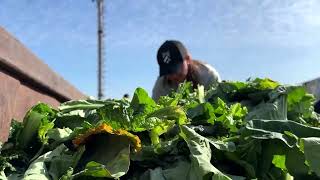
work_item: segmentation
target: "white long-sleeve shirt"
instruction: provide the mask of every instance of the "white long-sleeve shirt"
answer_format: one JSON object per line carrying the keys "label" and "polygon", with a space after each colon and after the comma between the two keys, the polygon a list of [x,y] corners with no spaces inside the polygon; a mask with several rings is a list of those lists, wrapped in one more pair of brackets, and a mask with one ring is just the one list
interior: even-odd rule
{"label": "white long-sleeve shirt", "polygon": [[[195,73],[196,79],[198,79],[200,85],[203,85],[205,89],[207,89],[213,84],[221,81],[220,76],[216,70],[213,67],[206,63],[200,62],[198,60],[199,66],[199,70]],[[152,94],[152,98],[156,101],[162,96],[168,95],[171,92],[177,89],[180,83],[176,83],[170,82],[163,76],[162,77],[158,77],[153,88]]]}

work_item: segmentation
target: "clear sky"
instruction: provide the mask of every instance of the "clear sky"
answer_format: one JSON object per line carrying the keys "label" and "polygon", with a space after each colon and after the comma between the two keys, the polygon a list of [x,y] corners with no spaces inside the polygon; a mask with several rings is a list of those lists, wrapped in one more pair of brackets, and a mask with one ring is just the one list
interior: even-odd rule
{"label": "clear sky", "polygon": [[[150,93],[158,73],[158,67],[156,61],[157,48],[167,39],[177,39],[183,41],[194,58],[208,62],[218,70],[222,78],[228,80],[244,80],[250,77],[269,77],[284,83],[298,83],[315,78],[320,76],[320,0],[203,0],[199,1],[191,0],[106,0],[106,68],[105,93],[107,97],[120,98],[125,93],[132,94],[136,87],[143,87]],[[89,0],[0,0],[0,25],[16,37],[55,71],[83,92],[89,95],[96,96],[97,83],[96,72],[97,51],[96,46],[96,5]]]}

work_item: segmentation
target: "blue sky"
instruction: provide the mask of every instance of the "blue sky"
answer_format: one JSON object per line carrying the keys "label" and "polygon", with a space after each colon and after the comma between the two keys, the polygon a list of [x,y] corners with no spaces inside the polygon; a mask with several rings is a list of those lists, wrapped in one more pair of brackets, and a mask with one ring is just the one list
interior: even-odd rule
{"label": "blue sky", "polygon": [[[183,41],[194,58],[208,62],[218,70],[222,78],[228,80],[244,80],[250,77],[269,77],[284,83],[299,83],[320,76],[320,1],[316,0],[205,0],[198,1],[190,0],[172,1],[168,0],[106,0],[106,68],[105,93],[107,97],[120,98],[125,93],[132,94],[136,87],[142,87],[150,92],[158,73],[158,67],[156,61],[156,52],[161,43],[167,39],[177,39]],[[96,96],[97,83],[96,76],[96,5],[89,0],[0,0],[0,25],[16,37],[61,76],[83,92],[89,95]]]}

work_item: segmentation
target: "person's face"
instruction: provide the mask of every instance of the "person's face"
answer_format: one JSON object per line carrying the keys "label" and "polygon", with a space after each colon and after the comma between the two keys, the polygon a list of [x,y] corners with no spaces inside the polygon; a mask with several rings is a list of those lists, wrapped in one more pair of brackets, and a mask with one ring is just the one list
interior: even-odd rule
{"label": "person's face", "polygon": [[173,74],[167,75],[168,80],[179,83],[181,83],[185,81],[188,71],[188,62],[185,60],[177,73]]}

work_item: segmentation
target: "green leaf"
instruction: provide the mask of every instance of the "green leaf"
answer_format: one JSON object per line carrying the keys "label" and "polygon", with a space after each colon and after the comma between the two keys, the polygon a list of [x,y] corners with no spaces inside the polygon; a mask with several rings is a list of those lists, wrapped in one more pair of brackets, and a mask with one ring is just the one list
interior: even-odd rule
{"label": "green leaf", "polygon": [[150,169],[142,174],[139,178],[139,179],[148,180],[166,180],[164,176],[162,168],[158,167],[159,168],[151,169]]}
{"label": "green leaf", "polygon": [[104,133],[100,134],[92,135],[85,145],[86,149],[78,164],[77,169],[80,170],[84,170],[86,176],[101,177],[118,178],[124,175],[128,171],[130,163],[130,141],[127,137],[123,136],[119,136],[110,134],[105,134]]}
{"label": "green leaf", "polygon": [[257,78],[251,82],[254,87],[260,90],[270,89],[274,89],[279,86],[279,83],[267,78],[263,79]]}
{"label": "green leaf", "polygon": [[29,178],[30,180],[39,179],[58,180],[63,174],[67,173],[70,167],[75,167],[78,161],[84,150],[84,148],[80,148],[77,152],[72,152],[67,149],[64,145],[61,145],[55,149],[44,154],[39,157],[33,162],[30,165],[24,175],[24,179],[28,180]]}
{"label": "green leaf", "polygon": [[170,95],[165,97],[161,97],[159,100],[159,105],[161,105],[165,107],[170,106],[182,106],[186,111],[190,108],[194,107],[204,100],[203,97],[203,92],[201,87],[199,87],[199,89],[194,90],[193,86],[191,82],[183,82],[185,83],[181,83],[176,91],[176,92],[171,93]]}
{"label": "green leaf", "polygon": [[54,156],[58,156],[66,147],[63,145],[59,146],[59,147],[52,151],[50,151],[37,158],[34,162],[31,163],[24,175],[24,179],[27,180],[41,179],[46,180],[51,180],[48,170],[46,166],[45,161],[47,161],[51,160]]}
{"label": "green leaf", "polygon": [[[10,127],[10,130],[8,140],[7,142],[10,142],[15,144],[16,146],[18,143],[19,138],[21,131],[22,133],[23,127],[23,123],[21,122],[16,121],[18,120],[12,119]],[[0,150],[1,148],[1,141],[0,143]]]}
{"label": "green leaf", "polygon": [[304,151],[305,157],[307,161],[310,166],[310,169],[317,174],[318,177],[320,177],[320,153],[319,155],[320,149],[320,137],[310,137],[308,138],[303,138],[301,139],[303,143],[304,147]]}
{"label": "green leaf", "polygon": [[[246,177],[247,177],[251,178],[256,177],[255,169],[252,163],[251,165],[250,162],[248,162],[239,158],[236,154],[227,152],[226,154],[225,152],[226,159],[232,160],[235,164],[237,164],[242,167],[243,167],[246,173]],[[256,152],[251,152],[254,153]]]}
{"label": "green leaf", "polygon": [[177,179],[178,176],[180,178],[178,179],[192,180],[188,176],[190,168],[190,162],[188,162],[184,160],[179,160],[172,164],[171,163],[169,167],[162,168],[160,167],[154,169],[150,169],[142,174],[139,178],[139,179],[152,180],[173,180]]}
{"label": "green leaf", "polygon": [[280,85],[276,82],[269,79],[265,79],[255,78],[257,79],[245,81],[247,82],[229,81],[221,82],[216,89],[211,90],[208,94],[207,99],[215,99],[218,97],[226,101],[232,102],[236,101],[238,102],[242,100],[246,100],[250,99],[250,101],[254,102],[259,101],[264,99],[264,96],[268,94],[268,92],[274,89]]}
{"label": "green leaf", "polygon": [[274,155],[273,158],[272,162],[275,166],[276,167],[282,169],[283,171],[287,171],[285,163],[286,159],[286,156],[284,155]]}
{"label": "green leaf", "polygon": [[205,93],[204,86],[200,85],[198,85],[197,91],[199,103],[205,103]]}
{"label": "green leaf", "polygon": [[314,109],[313,105],[315,101],[315,99],[313,95],[307,93],[307,92],[304,87],[297,86],[293,86],[288,88],[289,89],[288,98],[288,118],[298,122],[304,122],[304,121],[310,124],[320,125],[319,124],[319,119],[314,111]]}
{"label": "green leaf", "polygon": [[[150,137],[153,145],[158,145],[160,142],[159,136],[165,133],[170,129],[176,124],[180,125],[188,123],[188,120],[185,113],[181,108],[177,107],[164,107],[148,115],[143,123],[139,125],[138,126],[134,124],[135,127],[141,127],[145,129],[143,130],[151,130],[150,133]],[[132,130],[136,131],[138,129],[136,128]]]}
{"label": "green leaf", "polygon": [[121,150],[119,152],[114,158],[106,164],[105,165],[103,164],[92,161],[87,164],[85,168],[85,174],[86,176],[99,177],[118,178],[126,174],[129,168],[130,163],[130,159],[129,154],[130,154],[130,150],[129,145],[128,147]]}
{"label": "green leaf", "polygon": [[127,101],[123,100],[118,100],[120,101],[114,101],[107,104],[101,108],[98,109],[98,112],[101,117],[102,117],[103,121],[109,125],[114,129],[130,129],[132,117],[132,112],[130,108],[129,109],[130,105]]}
{"label": "green leaf", "polygon": [[155,102],[148,94],[145,90],[141,88],[137,88],[134,93],[132,100],[130,105],[132,109],[133,108],[136,113],[139,112],[144,112],[142,113],[151,112],[157,105]]}
{"label": "green leaf", "polygon": [[226,94],[230,94],[236,92],[237,92],[248,87],[248,83],[244,82],[235,81],[231,82],[232,81],[225,81],[227,82],[223,82],[219,84],[219,90],[222,90],[220,91]]}
{"label": "green leaf", "polygon": [[153,118],[155,117],[159,119],[166,120],[172,120],[176,121],[176,123],[180,125],[188,123],[188,120],[185,113],[182,108],[178,107],[174,107],[170,106],[171,107],[165,107],[153,112],[154,113],[148,114],[149,115],[145,118]]}
{"label": "green leaf", "polygon": [[71,134],[73,131],[71,129],[67,128],[61,128],[63,129],[57,128],[53,128],[55,129],[50,129],[47,134],[49,140],[50,139],[56,141],[62,142],[68,139]]}
{"label": "green leaf", "polygon": [[215,119],[216,121],[216,117],[215,115],[213,106],[209,103],[202,103],[204,104],[199,104],[199,105],[193,108],[188,109],[188,113],[187,111],[188,117],[192,119],[193,123],[202,122],[208,122],[212,124],[214,124]]}
{"label": "green leaf", "polygon": [[247,114],[247,110],[244,106],[243,108],[240,103],[236,103],[231,105],[229,109],[228,105],[222,100],[223,99],[217,98],[216,102],[212,105],[211,104],[207,102],[207,103],[200,104],[195,107],[189,109],[187,113],[189,118],[191,118],[193,124],[203,124],[207,122],[213,125],[217,122],[221,122],[222,126],[223,126],[228,129],[232,132],[237,132],[238,130],[237,125],[238,127],[241,123],[242,125],[242,120],[245,116]]}
{"label": "green leaf", "polygon": [[[247,110],[246,108],[241,106],[241,104],[237,103],[234,104],[230,106],[230,109],[228,106],[222,99],[218,98],[216,103],[213,105],[215,109],[214,111],[215,113],[216,118],[217,117],[215,121],[220,122],[221,122],[224,127],[228,129],[232,132],[237,132],[238,130],[238,125],[239,127],[242,123],[242,120],[245,116],[247,114]],[[209,121],[209,123],[213,123],[211,122]]]}
{"label": "green leaf", "polygon": [[246,115],[248,112],[247,108],[246,107],[242,107],[240,103],[234,103],[236,104],[232,104],[230,108],[231,113],[234,118],[237,119],[241,119],[246,116]]}
{"label": "green leaf", "polygon": [[83,109],[85,110],[80,109],[78,110],[74,110],[63,113],[61,112],[58,113],[55,122],[55,127],[60,128],[65,128],[65,127],[69,128],[73,130],[78,127],[82,125],[82,123],[86,121],[91,123],[94,124],[98,123],[101,119],[99,113],[98,115],[97,109]]}
{"label": "green leaf", "polygon": [[152,130],[154,128],[158,126],[166,126],[173,123],[177,122],[177,124],[185,124],[189,121],[188,120],[185,113],[181,108],[177,107],[164,107],[146,115],[142,118],[137,118],[135,117],[132,121],[131,126],[127,129],[135,132],[139,132],[148,130]]}
{"label": "green leaf", "polygon": [[[307,93],[305,89],[299,86],[282,86],[277,82],[267,79],[256,78],[245,82],[222,82],[208,90],[199,85],[196,89],[190,82],[181,83],[176,91],[159,99],[158,105],[143,88],[136,88],[131,102],[127,99],[89,100],[80,100],[63,103],[59,106],[58,111],[45,104],[41,103],[35,106],[28,111],[22,123],[12,121],[9,140],[2,147],[0,153],[0,175],[8,179],[22,179],[21,175],[31,179],[48,179],[52,180],[63,179],[145,179],[159,180],[170,179],[204,180],[213,179],[269,179],[273,180],[284,179],[317,179],[319,175],[319,159],[320,117],[313,110],[314,97]],[[129,152],[134,148],[136,152]]]}
{"label": "green leaf", "polygon": [[61,128],[53,128],[48,131],[47,135],[49,142],[49,149],[53,149],[60,145],[60,144],[72,139],[74,135],[76,135],[77,132],[73,133],[73,131],[71,129],[67,128],[59,129]]}
{"label": "green leaf", "polygon": [[35,136],[38,135],[43,143],[47,142],[46,141],[46,134],[47,130],[51,128],[52,126],[51,122],[55,119],[56,111],[49,106],[43,103],[39,103],[39,104],[31,108],[27,113],[24,119],[23,124],[24,127],[19,135],[20,135],[18,139],[18,140],[20,147],[25,148],[33,141]]}
{"label": "green leaf", "polygon": [[72,100],[74,101],[69,101],[61,104],[58,108],[61,111],[59,112],[65,113],[70,112],[76,110],[88,110],[97,109],[103,107],[104,105],[109,103],[109,100],[104,101],[96,100]]}
{"label": "green leaf", "polygon": [[226,142],[211,138],[207,137],[207,138],[211,145],[212,145],[217,149],[223,151],[232,152],[236,151],[236,147],[235,143],[231,142]]}
{"label": "green leaf", "polygon": [[168,140],[159,142],[161,143],[157,145],[159,146],[148,145],[144,145],[140,152],[132,153],[131,156],[131,160],[134,161],[154,161],[154,160],[158,161],[158,158],[160,162],[161,161],[160,156],[168,153],[173,154],[178,154],[181,150],[178,144],[181,143],[181,139],[179,137],[175,137],[175,138]]}
{"label": "green leaf", "polygon": [[239,176],[231,175],[227,174],[227,176],[233,180],[246,180],[246,177]]}
{"label": "green leaf", "polygon": [[289,173],[295,177],[298,178],[306,177],[308,175],[309,169],[305,162],[306,160],[303,153],[297,147],[295,148],[289,149],[286,153],[286,168],[287,168]]}
{"label": "green leaf", "polygon": [[172,121],[168,120],[166,121],[162,121],[162,123],[153,128],[150,132],[150,136],[152,144],[154,145],[158,145],[160,143],[160,139],[159,136],[165,133],[175,125],[175,121]]}
{"label": "green leaf", "polygon": [[193,180],[202,179],[209,179],[230,180],[230,178],[221,172],[210,163],[211,157],[211,152],[210,145],[209,141],[205,138],[196,133],[195,131],[191,129],[186,126],[182,125],[181,127],[180,125],[182,139],[183,138],[186,142],[190,150],[191,168],[189,174],[190,179],[195,179]]}
{"label": "green leaf", "polygon": [[73,168],[69,168],[66,173],[62,176],[60,176],[62,177],[58,179],[60,180],[72,180],[73,178],[72,173],[73,175],[74,169]]}
{"label": "green leaf", "polygon": [[248,136],[258,134],[269,134],[271,135],[277,133],[281,133],[285,134],[285,130],[286,131],[290,132],[300,138],[311,137],[320,137],[320,128],[313,127],[304,125],[293,121],[287,120],[252,120],[247,123],[246,128],[242,133],[244,134],[242,135]]}
{"label": "green leaf", "polygon": [[287,91],[284,87],[279,87],[279,88],[272,90],[268,95],[269,99],[267,102],[261,101],[258,105],[251,108],[247,116],[246,115],[246,120],[259,119],[278,120],[282,120],[280,119],[286,120],[287,118],[287,99],[286,95]]}
{"label": "green leaf", "polygon": [[0,171],[0,180],[8,180],[4,172],[5,171]]}
{"label": "green leaf", "polygon": [[41,124],[38,131],[38,135],[40,139],[40,140],[43,144],[47,144],[48,143],[48,139],[49,139],[47,135],[48,131],[54,127],[54,122],[50,122],[48,119],[45,118],[41,120]]}
{"label": "green leaf", "polygon": [[167,168],[163,170],[163,176],[168,180],[173,180],[177,178],[178,177],[182,179],[188,179],[187,175],[188,175],[190,169],[191,163],[183,160],[179,160],[178,162],[172,165],[173,167],[171,168]]}
{"label": "green leaf", "polygon": [[74,168],[77,164],[82,155],[86,148],[82,147],[75,152],[70,151],[67,149],[63,150],[61,153],[54,156],[51,159],[47,160],[46,161],[47,165],[48,163],[49,165],[48,171],[50,176],[53,180],[57,180],[65,174],[67,173],[70,168]]}
{"label": "green leaf", "polygon": [[[298,123],[293,121],[283,120],[254,120],[250,121],[246,128],[242,133],[242,135],[249,136],[252,138],[262,139],[278,139],[285,143],[289,147],[285,152],[281,152],[285,155],[285,166],[283,164],[283,157],[276,167],[283,169],[286,167],[289,173],[295,177],[303,178],[304,177],[309,177],[308,171],[309,171],[308,165],[305,162],[305,158],[303,152],[300,151],[298,143],[298,138],[303,138],[308,137],[319,136],[320,130],[319,128],[309,127]],[[275,163],[275,161],[272,162]]]}

